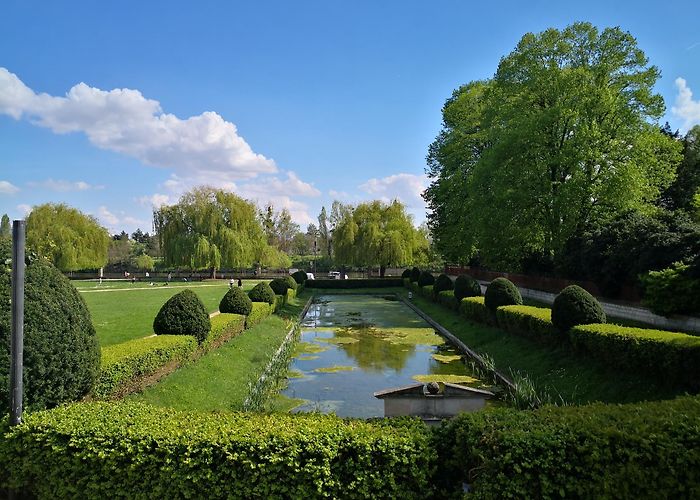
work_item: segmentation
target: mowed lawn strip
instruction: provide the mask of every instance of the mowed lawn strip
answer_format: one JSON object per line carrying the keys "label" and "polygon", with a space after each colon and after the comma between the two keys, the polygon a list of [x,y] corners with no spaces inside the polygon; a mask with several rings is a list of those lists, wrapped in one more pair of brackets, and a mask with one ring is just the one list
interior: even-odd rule
{"label": "mowed lawn strip", "polygon": [[[162,284],[144,289],[139,289],[138,282],[133,289],[126,287],[112,291],[89,291],[95,288],[79,287],[86,302],[99,340],[102,347],[148,336],[153,333],[152,326],[153,320],[163,304],[172,296],[188,287],[187,285],[166,286]],[[218,282],[204,286],[194,283],[189,286],[203,301],[207,310],[211,312],[217,311],[221,299],[229,288],[228,282]],[[259,280],[244,280],[243,285],[244,290],[250,290]]]}
{"label": "mowed lawn strip", "polygon": [[289,329],[288,322],[276,315],[272,315],[256,326],[243,332],[219,348],[207,354],[194,363],[181,368],[157,384],[129,398],[158,406],[187,410],[219,411],[240,410],[249,390],[248,383],[257,381],[265,369],[270,358],[279,348]]}
{"label": "mowed lawn strip", "polygon": [[623,403],[647,400],[670,399],[684,391],[666,386],[664,382],[642,373],[633,373],[616,371],[594,359],[575,354],[565,347],[547,346],[499,329],[471,322],[457,313],[424,298],[414,295],[413,302],[427,314],[462,340],[465,344],[479,353],[486,353],[494,359],[497,368],[508,376],[510,370],[529,376],[537,388],[547,392],[556,399],[560,396],[568,403],[581,404],[596,401],[615,403]]}

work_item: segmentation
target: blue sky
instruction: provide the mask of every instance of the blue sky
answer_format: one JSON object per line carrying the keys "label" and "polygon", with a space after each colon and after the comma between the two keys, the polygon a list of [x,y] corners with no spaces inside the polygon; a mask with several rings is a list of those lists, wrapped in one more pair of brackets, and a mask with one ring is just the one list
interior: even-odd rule
{"label": "blue sky", "polygon": [[454,88],[469,81],[493,76],[500,58],[510,52],[524,33],[565,26],[576,21],[589,21],[599,27],[618,26],[630,32],[662,74],[656,89],[666,99],[667,119],[674,128],[686,129],[700,121],[700,3],[568,2],[366,1],[323,1],[303,2],[66,2],[4,1],[0,7],[0,212],[21,218],[32,205],[48,202],[65,202],[95,216],[111,231],[150,229],[152,205],[173,202],[187,188],[204,183],[232,190],[246,198],[288,209],[303,227],[315,220],[321,207],[336,199],[353,204],[366,199],[400,197],[420,223],[426,214],[419,195],[426,183],[424,173],[426,149],[440,129],[441,107]]}

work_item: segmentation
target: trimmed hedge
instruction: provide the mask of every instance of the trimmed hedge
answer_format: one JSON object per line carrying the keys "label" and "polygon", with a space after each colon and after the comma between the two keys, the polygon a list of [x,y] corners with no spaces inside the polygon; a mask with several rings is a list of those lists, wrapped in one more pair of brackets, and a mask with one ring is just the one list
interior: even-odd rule
{"label": "trimmed hedge", "polygon": [[[270,287],[276,295],[285,295],[287,290],[287,289],[291,288],[296,289],[296,282],[290,276],[288,281],[287,277],[283,278],[275,278],[269,282]],[[289,281],[290,280],[295,282],[293,285],[290,285]]]}
{"label": "trimmed hedge", "polygon": [[275,295],[276,295],[268,283],[262,282],[254,286],[248,293],[250,299],[254,302],[262,302],[274,305],[276,300]]}
{"label": "trimmed hedge", "polygon": [[251,327],[259,323],[268,316],[274,312],[274,307],[266,302],[253,302],[251,313],[246,317],[245,326],[246,329]]}
{"label": "trimmed hedge", "polygon": [[433,288],[434,299],[437,301],[440,292],[454,290],[454,284],[450,278],[446,274],[442,273],[436,278],[434,283]]}
{"label": "trimmed hedge", "polygon": [[426,298],[431,299],[433,298],[433,285],[422,286],[418,285],[420,292],[421,295]]}
{"label": "trimmed hedge", "polygon": [[565,332],[577,325],[604,323],[606,322],[606,316],[600,304],[589,292],[577,285],[570,285],[563,289],[556,297],[552,306],[552,313],[551,317],[553,325],[561,332]]}
{"label": "trimmed hedge", "polygon": [[617,405],[596,404],[580,407],[547,407],[533,411],[498,409],[485,412],[465,413],[436,429],[434,443],[438,452],[438,481],[442,481],[443,496],[461,496],[462,483],[468,483],[475,497],[484,498],[699,498],[700,491],[700,397],[684,397],[671,401]]}
{"label": "trimmed hedge", "polygon": [[454,310],[458,310],[459,303],[457,299],[454,295],[454,291],[452,290],[440,291],[438,297],[438,302],[442,305],[446,307]]}
{"label": "trimmed hedge", "polygon": [[700,337],[679,333],[648,329],[626,327],[610,324],[578,325],[569,331],[569,338],[574,348],[603,360],[615,367],[632,371],[638,370],[655,373],[671,383],[680,383],[693,388],[700,388]]}
{"label": "trimmed hedge", "polygon": [[460,300],[459,310],[460,314],[473,321],[487,324],[491,323],[491,315],[484,303],[484,297],[467,297]]}
{"label": "trimmed hedge", "polygon": [[484,295],[485,299],[485,304],[488,309],[494,313],[498,307],[508,305],[522,305],[522,297],[517,287],[510,281],[505,278],[500,277],[493,280],[488,286]]}
{"label": "trimmed hedge", "polygon": [[296,284],[301,285],[305,283],[307,281],[308,277],[305,271],[301,270],[299,270],[295,272],[290,276],[294,279]]}
{"label": "trimmed hedge", "polygon": [[202,344],[211,328],[211,324],[207,310],[199,297],[191,289],[186,289],[169,298],[158,312],[153,323],[153,330],[158,335],[192,335]]}
{"label": "trimmed hedge", "polygon": [[402,272],[401,277],[403,279],[409,279],[410,282],[411,271],[412,270],[407,268]]}
{"label": "trimmed hedge", "polygon": [[219,311],[222,313],[228,313],[244,315],[249,315],[252,306],[252,302],[248,296],[243,290],[242,287],[236,287],[234,286],[228,290],[220,302],[219,307]]}
{"label": "trimmed hedge", "polygon": [[417,282],[420,277],[421,273],[420,269],[418,267],[414,267],[411,269],[410,280],[412,283]]}
{"label": "trimmed hedge", "polygon": [[432,286],[435,282],[435,278],[430,272],[426,271],[422,271],[417,282],[419,286],[423,287],[428,286]]}
{"label": "trimmed hedge", "polygon": [[161,335],[152,337],[137,339],[103,348],[101,357],[102,369],[92,393],[93,397],[101,399],[119,396],[140,378],[151,375],[169,363],[186,361],[197,349],[198,344],[194,336],[176,335]]}
{"label": "trimmed hedge", "polygon": [[211,318],[211,330],[206,339],[201,346],[201,350],[204,352],[217,348],[230,339],[243,331],[245,324],[245,316],[240,314],[225,313],[221,313]]}
{"label": "trimmed hedge", "polygon": [[27,415],[23,424],[8,431],[0,442],[0,478],[3,484],[41,498],[301,498],[421,498],[432,491],[430,479],[434,469],[434,457],[427,428],[419,421],[402,419],[397,422],[371,423],[316,414],[305,415],[183,412],[135,403],[84,403]]}
{"label": "trimmed hedge", "polygon": [[454,283],[454,288],[455,296],[460,302],[464,297],[482,296],[480,283],[472,277],[466,274],[461,274],[456,279]]}
{"label": "trimmed hedge", "polygon": [[546,342],[554,341],[561,338],[557,330],[553,325],[551,319],[551,309],[529,306],[517,305],[499,307],[496,312],[497,323],[499,327],[508,332],[513,333]]}
{"label": "trimmed hedge", "polygon": [[306,283],[306,287],[310,289],[345,289],[368,288],[399,287],[403,286],[403,282],[401,278],[372,278],[368,279],[349,279],[345,280],[325,279],[308,280]]}

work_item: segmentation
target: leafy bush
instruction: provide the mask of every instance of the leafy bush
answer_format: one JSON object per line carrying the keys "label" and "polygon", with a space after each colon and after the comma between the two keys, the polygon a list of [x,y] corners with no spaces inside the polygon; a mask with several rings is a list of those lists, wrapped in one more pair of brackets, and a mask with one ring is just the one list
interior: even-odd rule
{"label": "leafy bush", "polygon": [[408,269],[408,268],[404,270],[401,275],[401,278],[404,279],[408,278],[410,281],[411,273],[411,269]]}
{"label": "leafy bush", "polygon": [[422,286],[418,285],[420,290],[420,293],[423,297],[432,299],[433,297],[433,286],[431,285]]}
{"label": "leafy bush", "polygon": [[300,285],[304,284],[307,280],[307,275],[305,271],[301,270],[297,271],[291,275],[295,282]]}
{"label": "leafy bush", "polygon": [[509,305],[522,305],[522,298],[518,289],[512,282],[505,278],[500,277],[493,280],[488,286],[484,296],[485,300],[484,303],[487,308],[493,312],[495,312],[498,307]]}
{"label": "leafy bush", "polygon": [[222,313],[228,313],[246,315],[250,314],[250,311],[252,306],[252,302],[248,296],[243,290],[242,287],[234,287],[230,288],[221,300],[219,306],[219,311]]}
{"label": "leafy bush", "polygon": [[466,297],[477,297],[482,295],[480,283],[472,277],[466,274],[462,274],[457,277],[454,283],[454,293],[458,301]]}
{"label": "leafy bush", "polygon": [[499,307],[496,312],[497,323],[499,327],[508,332],[513,333],[546,342],[558,340],[561,337],[552,323],[551,317],[552,313],[552,309],[520,305],[507,306]]}
{"label": "leafy bush", "polygon": [[411,283],[410,278],[403,278],[403,286],[410,289]]}
{"label": "leafy bush", "polygon": [[641,278],[644,288],[644,297],[642,303],[655,313],[665,316],[676,314],[695,314],[700,313],[700,279],[690,275],[690,266],[680,262],[676,262],[669,268],[659,271],[652,271]]}
{"label": "leafy bush", "polygon": [[327,279],[307,280],[305,287],[312,289],[346,289],[369,288],[400,287],[404,284],[400,278],[373,278],[369,279],[351,279],[343,280]]}
{"label": "leafy bush", "polygon": [[53,411],[28,414],[23,425],[10,429],[0,441],[0,472],[4,485],[40,498],[231,498],[404,498],[431,496],[435,454],[431,448],[429,431],[420,421],[406,420],[373,423],[318,414],[297,415],[275,414],[181,412],[137,403],[85,403],[62,407]]}
{"label": "leafy bush", "polygon": [[417,282],[420,287],[424,287],[429,285],[433,285],[435,283],[435,279],[434,277],[430,272],[426,271],[422,271]]}
{"label": "leafy bush", "polygon": [[265,282],[261,282],[254,286],[248,293],[249,298],[254,302],[265,302],[271,305],[275,305],[275,293],[272,289],[269,284]]}
{"label": "leafy bush", "polygon": [[[138,388],[139,379],[151,375],[170,364],[184,361],[197,350],[198,343],[193,336],[181,335],[162,335],[153,337],[143,338],[109,346],[102,349],[102,365],[101,372],[92,393],[94,397],[101,399],[122,396]],[[177,365],[172,365],[168,371],[173,371]]]}
{"label": "leafy bush", "polygon": [[414,267],[411,269],[411,273],[410,278],[411,282],[416,282],[419,280],[421,273],[420,269],[418,267]]}
{"label": "leafy bush", "polygon": [[700,428],[700,397],[684,397],[670,401],[616,405],[593,404],[581,407],[547,407],[533,411],[518,411],[510,409],[496,409],[485,412],[464,413],[436,428],[434,443],[438,453],[439,486],[446,491],[443,497],[461,497],[462,484],[467,482],[476,498],[652,498],[656,497],[687,498],[700,496]]}
{"label": "leafy bush", "polygon": [[616,368],[632,371],[652,372],[662,377],[670,383],[679,383],[695,389],[700,388],[700,337],[666,331],[626,327],[609,324],[590,324],[573,327],[568,333],[571,343],[576,350],[590,354]]}
{"label": "leafy bush", "polygon": [[[80,399],[91,390],[99,374],[100,353],[99,346],[86,304],[78,292],[64,275],[44,258],[32,258],[25,269],[24,367],[23,377],[24,391],[23,403],[26,409],[31,410],[53,407],[62,403]],[[9,239],[0,238],[0,325],[0,411],[7,415],[10,406],[9,393],[11,318],[11,271],[9,263],[11,258],[11,244]]]}
{"label": "leafy bush", "polygon": [[203,353],[219,347],[226,342],[243,331],[245,324],[246,316],[233,313],[221,313],[211,318],[211,330],[206,339],[200,347]]}
{"label": "leafy bush", "polygon": [[592,295],[582,288],[576,285],[570,285],[560,292],[553,302],[551,319],[553,324],[559,331],[564,332],[577,325],[599,323],[605,323],[606,319],[605,313],[599,303]]}
{"label": "leafy bush", "polygon": [[255,325],[259,323],[274,312],[274,306],[265,302],[253,302],[251,312],[246,318],[245,329],[250,328]]}
{"label": "leafy bush", "polygon": [[491,320],[489,312],[484,303],[484,297],[465,297],[460,302],[459,309],[460,313],[470,320],[482,323],[490,323]]}
{"label": "leafy bush", "polygon": [[[285,295],[287,290],[287,289],[291,288],[286,278],[274,278],[269,284],[270,287],[276,295]],[[296,290],[296,281],[293,287]]]}
{"label": "leafy bush", "polygon": [[457,310],[459,303],[454,295],[454,290],[447,290],[439,293],[438,298],[438,302],[446,307],[450,309]]}
{"label": "leafy bush", "polygon": [[295,279],[290,275],[286,275],[281,279],[285,280],[288,286],[288,289],[296,290],[298,285]]}
{"label": "leafy bush", "polygon": [[454,286],[453,282],[446,274],[442,273],[438,277],[435,281],[433,287],[433,292],[435,299],[439,296],[440,292],[444,291],[453,290]]}
{"label": "leafy bush", "polygon": [[210,316],[201,300],[191,289],[186,289],[171,297],[161,308],[154,320],[153,325],[154,332],[158,335],[193,335],[199,343],[203,342],[211,328]]}

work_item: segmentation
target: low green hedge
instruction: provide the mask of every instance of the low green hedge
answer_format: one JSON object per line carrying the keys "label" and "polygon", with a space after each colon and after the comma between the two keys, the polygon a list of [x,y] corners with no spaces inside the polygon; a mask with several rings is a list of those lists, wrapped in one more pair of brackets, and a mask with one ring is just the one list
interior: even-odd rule
{"label": "low green hedge", "polygon": [[410,289],[414,294],[421,295],[421,287],[415,282],[411,282],[410,285]]}
{"label": "low green hedge", "polygon": [[403,286],[406,288],[411,288],[411,283],[410,278],[403,278]]}
{"label": "low green hedge", "polygon": [[124,343],[108,346],[102,349],[101,360],[101,372],[92,393],[93,397],[101,399],[117,396],[138,378],[151,375],[167,364],[173,362],[182,362],[189,358],[198,348],[198,342],[193,336],[175,335],[161,335],[152,337],[132,340]]}
{"label": "low green hedge", "polygon": [[439,292],[438,301],[440,304],[450,309],[456,310],[458,309],[459,303],[454,295],[454,290],[446,290]]}
{"label": "low green hedge", "polygon": [[473,321],[487,324],[491,322],[491,317],[489,312],[485,305],[483,296],[477,297],[466,297],[461,300],[459,307],[459,312],[468,319]]}
{"label": "low green hedge", "polygon": [[259,323],[268,316],[274,312],[274,307],[266,302],[253,302],[251,313],[246,317],[245,328],[250,328],[255,325]]}
{"label": "low green hedge", "polygon": [[428,285],[420,287],[420,293],[422,296],[431,300],[433,299],[433,285]]}
{"label": "low green hedge", "polygon": [[273,312],[279,310],[283,307],[286,302],[286,295],[276,295],[275,298],[275,302],[273,306]]}
{"label": "low green hedge", "polygon": [[82,403],[27,415],[23,424],[8,431],[0,442],[0,484],[43,498],[413,498],[422,498],[431,493],[430,479],[434,469],[434,453],[430,445],[430,434],[420,421],[372,423],[317,414],[307,415],[181,412],[134,403]]}
{"label": "low green hedge", "polygon": [[225,313],[221,313],[211,318],[211,329],[205,341],[200,348],[205,352],[218,347],[231,338],[243,331],[246,317],[239,314]]}
{"label": "low green hedge", "polygon": [[617,405],[594,404],[582,407],[547,407],[534,411],[519,411],[508,409],[463,414],[437,429],[434,442],[438,452],[438,476],[444,497],[461,494],[462,483],[467,483],[476,498],[700,498],[700,397],[684,397],[671,401]]}
{"label": "low green hedge", "polygon": [[654,373],[673,383],[681,383],[695,388],[700,387],[700,337],[679,333],[648,329],[626,327],[610,324],[577,325],[568,332],[569,338],[575,349],[588,353],[616,367],[629,370],[640,370]]}
{"label": "low green hedge", "polygon": [[367,288],[400,287],[404,286],[402,278],[372,278],[370,279],[349,279],[343,280],[329,279],[307,280],[305,286],[310,289],[344,289]]}
{"label": "low green hedge", "polygon": [[508,332],[513,333],[546,342],[551,342],[559,340],[562,336],[553,325],[551,319],[551,309],[529,306],[517,305],[497,307],[496,315],[497,323],[499,327]]}

